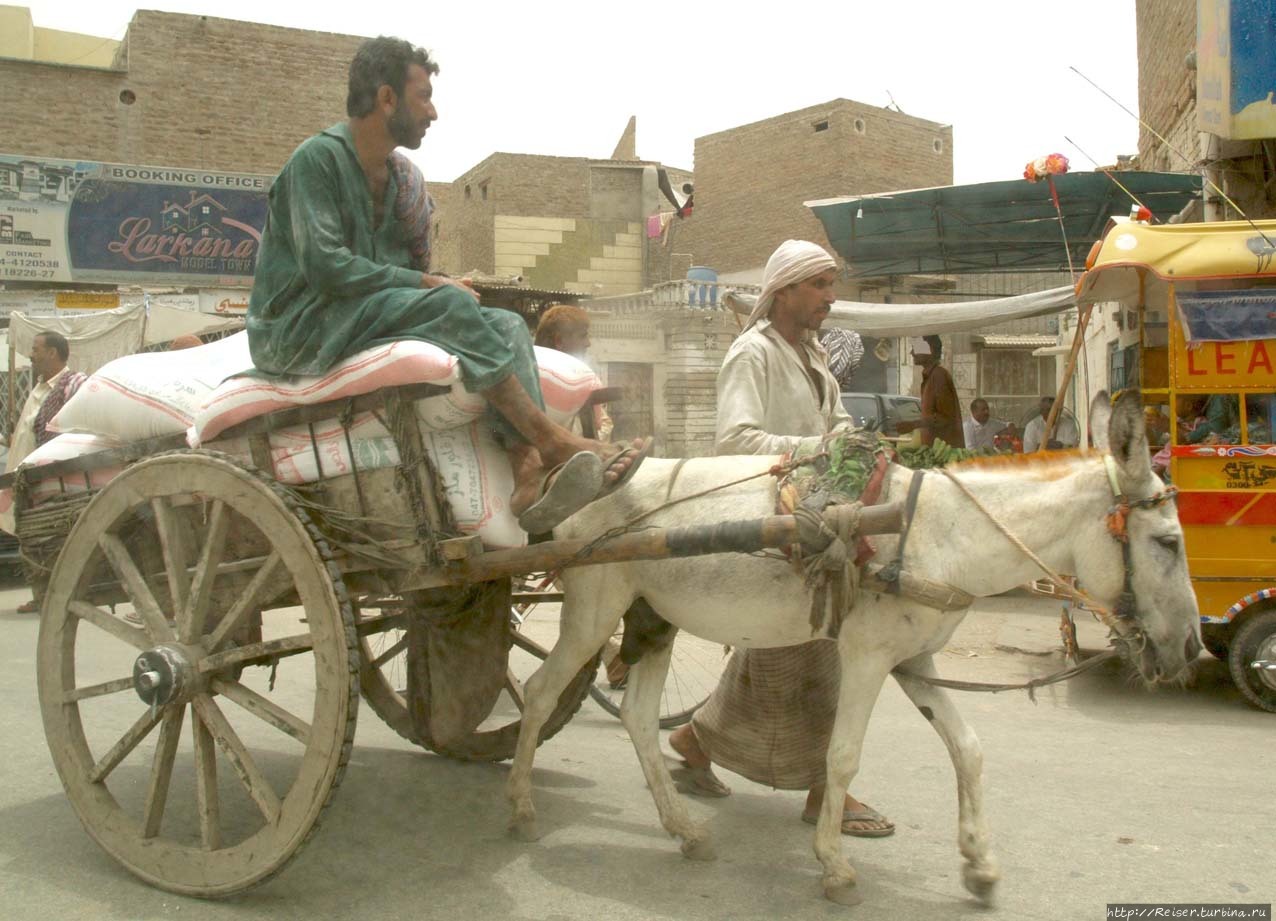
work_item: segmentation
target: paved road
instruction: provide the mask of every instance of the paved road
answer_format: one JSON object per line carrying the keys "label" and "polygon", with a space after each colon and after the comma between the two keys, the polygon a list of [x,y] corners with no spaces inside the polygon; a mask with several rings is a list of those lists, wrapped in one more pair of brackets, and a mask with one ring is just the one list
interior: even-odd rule
{"label": "paved road", "polygon": [[[1276,886],[1273,851],[1276,718],[1245,707],[1217,662],[1205,661],[1196,687],[1147,694],[1114,667],[1039,692],[1036,705],[1023,694],[964,695],[959,702],[984,742],[988,811],[1004,873],[997,908],[986,912],[967,898],[960,882],[952,771],[941,743],[893,684],[885,688],[870,728],[864,767],[854,789],[900,826],[894,838],[850,843],[861,876],[862,906],[847,909],[821,901],[809,827],[798,822],[802,794],[772,791],[725,774],[736,793],[726,800],[692,802],[693,812],[713,823],[720,859],[706,864],[684,861],[660,827],[620,724],[589,701],[571,725],[541,749],[536,776],[538,803],[548,836],[532,846],[505,837],[504,766],[464,764],[421,753],[399,739],[364,707],[349,771],[323,826],[298,859],[269,884],[227,902],[205,903],[150,889],[127,874],[87,837],[65,799],[44,742],[34,687],[35,618],[12,612],[25,593],[0,590],[0,713],[7,740],[0,798],[0,917],[19,919],[321,919],[690,919],[710,921],[787,918],[1014,919],[1074,921],[1103,918],[1107,901],[1271,902]],[[1018,679],[1058,668],[1055,604],[1017,597],[987,600],[964,622],[940,665],[945,675],[978,680]],[[1098,632],[1087,629],[1082,646],[1102,645]]]}

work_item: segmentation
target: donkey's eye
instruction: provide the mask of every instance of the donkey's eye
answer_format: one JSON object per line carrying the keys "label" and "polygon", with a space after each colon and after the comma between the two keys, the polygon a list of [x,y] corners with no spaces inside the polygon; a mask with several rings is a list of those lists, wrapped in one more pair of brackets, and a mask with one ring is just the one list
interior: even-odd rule
{"label": "donkey's eye", "polygon": [[1180,545],[1180,538],[1176,535],[1163,535],[1155,538],[1156,542],[1163,547],[1172,552],[1178,553]]}

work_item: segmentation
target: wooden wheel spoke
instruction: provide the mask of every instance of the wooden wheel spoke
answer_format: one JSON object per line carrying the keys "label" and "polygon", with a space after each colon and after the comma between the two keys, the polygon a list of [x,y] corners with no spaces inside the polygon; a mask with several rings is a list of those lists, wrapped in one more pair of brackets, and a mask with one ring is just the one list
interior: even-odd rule
{"label": "wooden wheel spoke", "polygon": [[[164,561],[167,578],[174,611],[179,613],[186,610],[190,586],[190,579],[188,571],[189,557],[186,537],[168,499],[164,497],[155,497],[151,502]],[[189,642],[189,638],[183,634],[182,641]]]}
{"label": "wooden wheel spoke", "polygon": [[183,636],[191,643],[203,635],[210,595],[225,549],[227,532],[231,516],[224,502],[215,499],[210,515],[204,543],[190,586],[190,595],[183,619]]}
{"label": "wooden wheel spoke", "polygon": [[192,711],[192,718],[196,787],[196,801],[201,833],[201,840],[204,850],[215,850],[220,847],[220,815],[214,741],[198,711]]}
{"label": "wooden wheel spoke", "polygon": [[63,698],[63,703],[72,703],[82,700],[116,693],[134,688],[133,680],[131,676],[121,678],[94,685],[70,689],[65,692]]}
{"label": "wooden wheel spoke", "polygon": [[408,645],[408,638],[406,634],[371,661],[370,666],[375,669],[379,669],[386,663],[405,650]]}
{"label": "wooden wheel spoke", "polygon": [[185,711],[185,706],[172,706],[165,710],[162,718],[159,741],[154,756],[143,816],[143,838],[153,838],[158,834],[168,796],[170,782]]}
{"label": "wooden wheel spoke", "polygon": [[514,674],[511,670],[507,669],[505,678],[504,687],[511,697],[520,713],[524,712],[526,703],[524,691],[522,683]]}
{"label": "wooden wheel spoke", "polygon": [[520,631],[513,631],[511,635],[513,645],[517,646],[525,651],[530,653],[543,660],[547,658],[549,654],[549,649],[541,645]]}
{"label": "wooden wheel spoke", "polygon": [[248,712],[296,739],[304,745],[310,743],[310,725],[265,697],[236,681],[216,679],[211,682],[213,689],[238,705]]}
{"label": "wooden wheel spoke", "polygon": [[110,773],[149,733],[160,720],[160,713],[147,710],[125,733],[89,773],[89,782],[98,783],[105,779]]}
{"label": "wooden wheel spoke", "polygon": [[70,601],[66,608],[80,619],[90,623],[138,650],[148,650],[153,645],[143,630],[131,626],[122,620],[95,606],[81,601]]}
{"label": "wooden wheel spoke", "polygon": [[198,662],[197,669],[203,673],[213,672],[238,664],[247,663],[251,660],[263,660],[257,664],[262,664],[313,650],[314,640],[311,634],[307,633],[283,638],[236,647],[204,657]]}
{"label": "wooden wheel spoke", "polygon": [[241,740],[215,702],[207,695],[198,695],[192,702],[202,720],[231,765],[244,788],[269,824],[277,824],[280,815],[281,801]]}
{"label": "wooden wheel spoke", "polygon": [[254,609],[256,600],[266,585],[270,582],[282,561],[279,553],[275,550],[266,559],[236,602],[215,627],[208,641],[208,648],[215,651],[225,640],[228,635],[239,625],[245,615]]}
{"label": "wooden wheel spoke", "polygon": [[125,588],[136,610],[146,625],[150,636],[158,642],[171,642],[176,638],[174,632],[141,573],[121,539],[110,533],[103,533],[98,539],[98,543],[118,578]]}

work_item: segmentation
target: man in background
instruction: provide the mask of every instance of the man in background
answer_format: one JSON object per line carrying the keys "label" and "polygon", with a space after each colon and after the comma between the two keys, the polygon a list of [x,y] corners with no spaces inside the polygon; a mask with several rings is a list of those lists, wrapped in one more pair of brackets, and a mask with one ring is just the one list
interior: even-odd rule
{"label": "man in background", "polygon": [[970,404],[970,418],[965,421],[963,428],[965,447],[972,450],[995,450],[994,439],[1005,430],[1007,422],[992,418],[989,404],[984,398],[976,398]]}
{"label": "man in background", "polygon": [[[1024,430],[1023,447],[1026,454],[1042,449],[1045,424],[1054,403],[1054,396],[1042,396],[1039,403],[1040,415],[1028,423]],[[1062,408],[1051,437],[1044,447],[1051,450],[1057,450],[1078,447],[1080,439],[1075,419]]]}
{"label": "man in background", "polygon": [[[34,382],[11,436],[5,471],[10,472],[23,462],[30,453],[57,435],[48,428],[48,424],[86,380],[86,375],[68,368],[69,344],[64,336],[51,330],[35,334],[29,356]],[[39,603],[33,599],[17,607],[18,613],[35,613],[39,611]],[[3,522],[5,529],[13,533],[14,523],[11,519]]]}

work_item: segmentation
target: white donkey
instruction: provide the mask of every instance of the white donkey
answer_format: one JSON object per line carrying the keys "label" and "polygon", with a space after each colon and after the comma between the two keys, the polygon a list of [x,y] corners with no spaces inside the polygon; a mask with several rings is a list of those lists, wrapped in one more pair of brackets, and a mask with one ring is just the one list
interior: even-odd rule
{"label": "white donkey", "polygon": [[[719,643],[742,647],[778,647],[810,641],[810,594],[789,563],[739,553],[671,560],[606,564],[565,570],[561,636],[548,659],[526,684],[526,708],[507,790],[513,809],[511,831],[529,841],[537,837],[530,778],[538,733],[560,691],[613,632],[627,607],[640,596],[677,628]],[[892,674],[948,747],[958,777],[959,839],[966,888],[987,902],[1000,876],[982,809],[982,757],[979,741],[944,691],[907,675],[935,676],[933,656],[943,648],[966,612],[941,612],[898,596],[864,593],[842,624],[838,641],[842,676],[835,726],[827,755],[827,791],[814,838],[825,893],[833,901],[852,902],[856,873],[843,854],[840,830],[843,796],[859,767],[862,742],[874,703],[887,676]],[[1077,574],[1090,597],[1113,609],[1126,584],[1122,545],[1107,532],[1106,520],[1117,492],[1132,500],[1157,498],[1165,489],[1152,473],[1139,395],[1127,392],[1112,410],[1102,394],[1091,413],[1097,442],[1116,462],[1109,468],[1099,453],[1076,453],[1020,463],[958,469],[957,476],[990,513],[1055,570]],[[1128,646],[1142,677],[1148,683],[1179,680],[1200,649],[1199,620],[1173,502],[1136,502],[1128,518],[1128,545],[1133,599]],[[925,474],[904,558],[904,570],[979,597],[998,594],[1039,576],[1041,571],[944,474]],[[695,459],[678,468],[673,460],[648,460],[629,488],[584,509],[555,531],[555,538],[594,537],[668,501],[671,478],[675,500],[770,468],[779,458],[745,456]],[[621,713],[666,830],[680,839],[685,856],[708,860],[714,853],[706,829],[692,821],[671,780],[658,743],[659,698],[669,664],[671,646],[647,654],[631,671]],[[762,477],[667,508],[644,521],[644,525],[677,526],[762,517],[775,512],[776,483]],[[903,499],[913,472],[893,465],[887,473],[889,499]],[[879,562],[894,558],[898,537],[876,538]]]}

